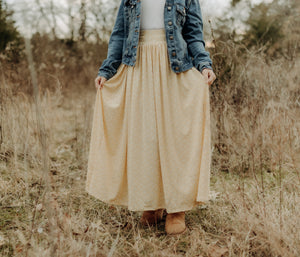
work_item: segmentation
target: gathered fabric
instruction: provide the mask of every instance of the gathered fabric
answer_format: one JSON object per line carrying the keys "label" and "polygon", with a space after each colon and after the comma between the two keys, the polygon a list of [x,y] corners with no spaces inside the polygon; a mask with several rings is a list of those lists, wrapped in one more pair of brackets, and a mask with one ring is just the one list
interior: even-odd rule
{"label": "gathered fabric", "polygon": [[93,117],[86,184],[87,193],[108,204],[125,206],[132,211],[154,210],[164,207],[168,213],[189,210],[209,200],[211,156],[210,110],[209,87],[203,75],[194,67],[186,71],[176,74],[170,66],[164,29],[141,30],[137,52],[137,60],[135,66],[129,66],[123,63],[119,67],[116,74],[105,82],[102,89],[97,89]]}

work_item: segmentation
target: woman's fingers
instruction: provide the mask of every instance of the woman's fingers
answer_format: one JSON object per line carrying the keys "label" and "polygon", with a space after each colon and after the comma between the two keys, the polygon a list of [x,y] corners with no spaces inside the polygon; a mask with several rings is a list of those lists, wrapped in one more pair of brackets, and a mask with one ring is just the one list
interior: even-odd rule
{"label": "woman's fingers", "polygon": [[209,69],[203,69],[202,72],[201,72],[205,79],[206,83],[208,83],[209,77]]}
{"label": "woman's fingers", "polygon": [[103,87],[104,83],[107,79],[105,77],[101,77],[100,88],[101,89]]}
{"label": "woman's fingers", "polygon": [[209,86],[213,83],[216,78],[215,74],[214,73],[211,69],[206,69],[206,68],[202,70],[202,74],[203,74]]}
{"label": "woman's fingers", "polygon": [[95,80],[95,86],[97,90],[100,86],[101,77],[97,77]]}
{"label": "woman's fingers", "polygon": [[106,78],[101,76],[98,76],[95,80],[95,86],[98,90],[98,88],[101,89],[102,88],[104,83],[106,80]]}
{"label": "woman's fingers", "polygon": [[208,84],[211,85],[214,81],[216,78],[215,74],[211,71],[212,72],[209,72]]}

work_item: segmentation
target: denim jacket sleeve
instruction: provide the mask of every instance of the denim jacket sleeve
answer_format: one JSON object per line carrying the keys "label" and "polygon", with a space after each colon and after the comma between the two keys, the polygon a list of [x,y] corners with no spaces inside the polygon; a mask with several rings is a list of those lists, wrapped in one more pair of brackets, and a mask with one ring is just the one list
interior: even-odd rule
{"label": "denim jacket sleeve", "polygon": [[203,25],[202,14],[200,5],[199,0],[190,0],[190,4],[187,13],[187,18],[182,31],[183,37],[187,43],[187,47],[193,58],[193,64],[201,73],[204,68],[208,68],[213,70],[212,65],[212,61],[209,52],[205,50],[205,43],[203,37]]}
{"label": "denim jacket sleeve", "polygon": [[124,0],[122,0],[118,10],[117,17],[109,40],[108,47],[107,57],[102,63],[101,67],[100,67],[98,72],[98,76],[102,76],[106,78],[107,80],[114,76],[116,74],[117,70],[120,65],[122,61],[122,55],[124,36],[124,15],[123,6]]}

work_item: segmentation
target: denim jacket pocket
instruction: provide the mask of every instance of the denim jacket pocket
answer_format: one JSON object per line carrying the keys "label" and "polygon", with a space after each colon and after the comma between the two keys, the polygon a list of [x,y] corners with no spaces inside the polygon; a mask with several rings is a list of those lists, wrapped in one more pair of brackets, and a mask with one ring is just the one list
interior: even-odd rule
{"label": "denim jacket pocket", "polygon": [[129,23],[132,23],[134,15],[135,15],[136,7],[136,0],[125,0],[124,5],[124,15],[125,17]]}
{"label": "denim jacket pocket", "polygon": [[124,14],[125,18],[127,21],[127,22],[131,23],[133,22],[133,18],[135,13],[135,6],[133,5],[129,6],[125,6],[124,9]]}
{"label": "denim jacket pocket", "polygon": [[176,21],[177,25],[181,25],[183,26],[186,20],[186,10],[185,6],[184,6],[180,4],[176,3]]}

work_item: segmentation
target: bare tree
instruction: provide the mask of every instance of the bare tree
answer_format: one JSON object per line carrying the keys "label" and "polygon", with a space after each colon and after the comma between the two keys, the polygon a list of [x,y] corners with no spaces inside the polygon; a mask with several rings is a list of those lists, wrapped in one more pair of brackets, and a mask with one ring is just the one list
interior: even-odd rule
{"label": "bare tree", "polygon": [[81,0],[80,13],[80,18],[81,22],[79,30],[79,34],[80,38],[81,41],[85,41],[86,39],[86,25],[87,17],[86,8],[86,4],[85,0]]}
{"label": "bare tree", "polygon": [[[40,2],[40,0],[36,0],[36,3],[42,16],[46,21],[51,28],[52,34],[55,39],[56,37],[56,32],[54,23],[51,27],[51,22],[47,14],[47,10],[46,13],[43,6]],[[55,17],[54,10],[53,12],[53,17]],[[51,0],[51,2],[53,6],[53,2]],[[37,22],[39,22],[39,19],[37,19]],[[55,21],[55,18],[54,19]]]}
{"label": "bare tree", "polygon": [[54,36],[55,39],[56,37],[56,27],[57,23],[56,20],[56,16],[54,8],[53,0],[51,0],[50,3],[50,11],[52,19],[52,28],[51,28],[53,36]]}
{"label": "bare tree", "polygon": [[73,42],[74,38],[74,32],[75,28],[74,21],[74,17],[72,13],[72,6],[73,5],[69,4],[68,11],[69,24],[70,34],[70,40],[72,40]]}

